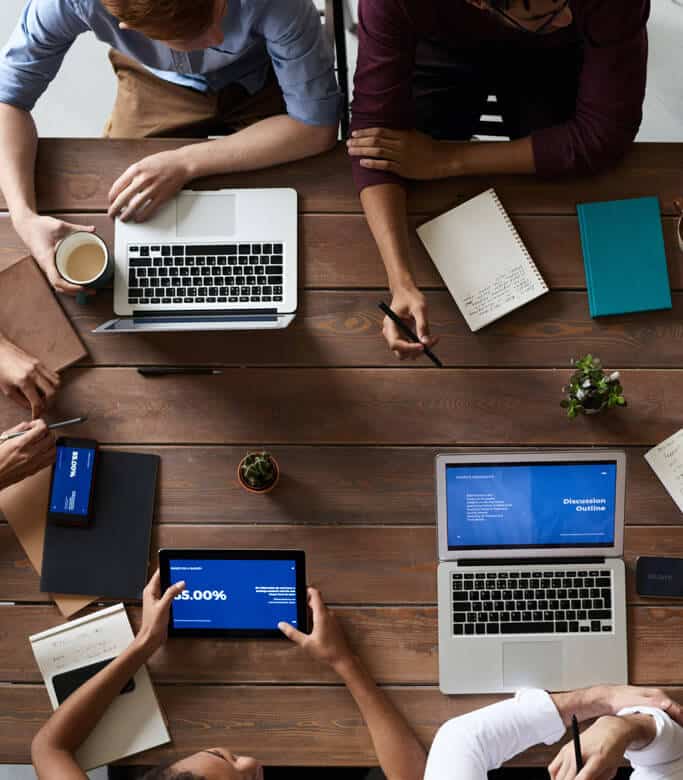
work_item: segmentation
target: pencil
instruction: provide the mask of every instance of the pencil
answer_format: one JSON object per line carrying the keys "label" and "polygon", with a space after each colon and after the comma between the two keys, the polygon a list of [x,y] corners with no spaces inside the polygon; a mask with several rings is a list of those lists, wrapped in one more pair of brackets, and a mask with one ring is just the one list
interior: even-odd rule
{"label": "pencil", "polygon": [[[387,304],[382,301],[378,304],[381,311],[393,321],[404,336],[414,343],[421,343],[417,336]],[[442,368],[443,364],[436,355],[432,352],[430,348],[423,346],[424,353],[437,367]]]}

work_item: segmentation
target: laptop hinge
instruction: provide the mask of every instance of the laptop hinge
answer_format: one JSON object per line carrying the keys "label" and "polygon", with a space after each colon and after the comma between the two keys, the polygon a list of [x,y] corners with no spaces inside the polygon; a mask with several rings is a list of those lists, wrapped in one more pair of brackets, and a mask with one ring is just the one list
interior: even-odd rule
{"label": "laptop hinge", "polygon": [[488,559],[466,559],[457,561],[458,565],[463,567],[472,566],[493,566],[497,567],[506,566],[517,566],[567,564],[577,564],[581,565],[598,564],[604,564],[607,558],[601,557],[559,557],[557,558],[516,558],[508,559],[504,558]]}

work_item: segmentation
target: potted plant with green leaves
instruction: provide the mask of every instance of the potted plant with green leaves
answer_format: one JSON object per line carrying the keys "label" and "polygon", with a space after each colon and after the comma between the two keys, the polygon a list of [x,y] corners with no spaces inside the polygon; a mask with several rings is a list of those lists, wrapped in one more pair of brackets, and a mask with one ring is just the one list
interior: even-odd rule
{"label": "potted plant with green leaves", "polygon": [[561,401],[561,406],[567,410],[567,415],[571,420],[581,414],[594,415],[611,408],[627,406],[620,380],[620,372],[605,373],[600,360],[588,354],[577,360],[571,360],[575,370],[570,379],[569,385],[563,388],[566,398]]}
{"label": "potted plant with green leaves", "polygon": [[240,461],[237,471],[238,483],[249,492],[262,494],[270,492],[276,485],[279,480],[280,472],[279,466],[272,454],[262,451],[249,453]]}

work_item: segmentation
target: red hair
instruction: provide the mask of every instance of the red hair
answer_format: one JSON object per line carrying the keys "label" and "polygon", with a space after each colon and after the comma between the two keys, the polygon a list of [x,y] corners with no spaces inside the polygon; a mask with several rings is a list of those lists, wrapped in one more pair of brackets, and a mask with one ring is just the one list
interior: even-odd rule
{"label": "red hair", "polygon": [[215,0],[102,0],[102,3],[109,12],[126,25],[148,36],[160,40],[169,40],[192,39],[202,34],[211,24],[215,8]]}

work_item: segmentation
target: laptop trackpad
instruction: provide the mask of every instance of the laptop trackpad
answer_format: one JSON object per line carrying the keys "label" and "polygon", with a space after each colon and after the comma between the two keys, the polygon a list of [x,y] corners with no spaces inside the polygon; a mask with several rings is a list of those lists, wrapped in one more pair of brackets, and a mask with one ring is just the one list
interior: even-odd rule
{"label": "laptop trackpad", "polygon": [[530,687],[546,689],[557,689],[562,687],[563,667],[563,642],[520,642],[503,644],[503,678],[504,686],[506,690]]}
{"label": "laptop trackpad", "polygon": [[216,236],[230,236],[235,233],[236,215],[236,196],[227,194],[223,195],[217,195],[202,193],[192,193],[184,192],[177,199],[177,218],[176,233],[178,237],[194,238]]}

